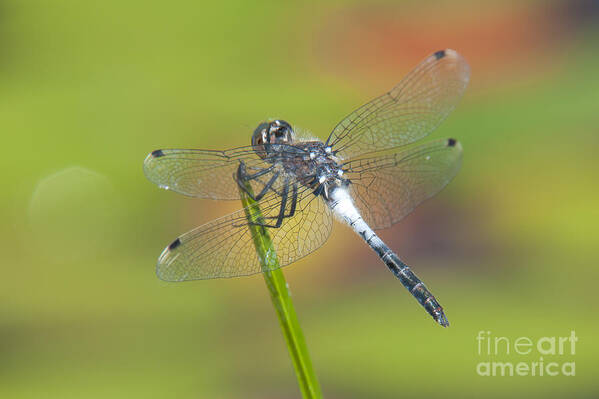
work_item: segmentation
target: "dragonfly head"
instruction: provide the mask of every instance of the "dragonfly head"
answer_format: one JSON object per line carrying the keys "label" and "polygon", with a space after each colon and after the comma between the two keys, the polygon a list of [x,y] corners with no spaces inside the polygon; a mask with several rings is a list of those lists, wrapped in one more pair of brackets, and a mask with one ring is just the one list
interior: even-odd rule
{"label": "dragonfly head", "polygon": [[262,158],[264,158],[273,152],[277,152],[277,144],[292,144],[294,140],[295,136],[294,132],[290,124],[282,120],[273,120],[275,121],[261,123],[255,130],[252,136],[252,145],[257,154]]}

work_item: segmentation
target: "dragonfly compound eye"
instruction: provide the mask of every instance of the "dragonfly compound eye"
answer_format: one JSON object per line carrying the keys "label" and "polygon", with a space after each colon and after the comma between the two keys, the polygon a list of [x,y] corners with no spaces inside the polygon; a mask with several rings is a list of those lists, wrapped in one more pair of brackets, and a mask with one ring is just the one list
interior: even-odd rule
{"label": "dragonfly compound eye", "polygon": [[266,154],[266,150],[265,149],[264,144],[268,142],[268,131],[270,128],[268,123],[261,123],[255,130],[252,136],[251,142],[255,152],[262,158],[265,158]]}
{"label": "dragonfly compound eye", "polygon": [[269,127],[270,135],[270,144],[291,144],[294,140],[294,133],[292,128],[290,124],[284,121],[280,120],[276,120],[271,122]]}

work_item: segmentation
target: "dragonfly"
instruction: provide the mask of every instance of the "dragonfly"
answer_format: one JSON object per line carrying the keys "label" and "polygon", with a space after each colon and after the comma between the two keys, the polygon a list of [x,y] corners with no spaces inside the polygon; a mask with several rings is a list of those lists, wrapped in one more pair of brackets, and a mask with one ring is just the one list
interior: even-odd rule
{"label": "dragonfly", "polygon": [[415,273],[382,240],[374,230],[387,228],[401,220],[419,204],[444,188],[459,171],[463,147],[453,138],[418,143],[439,125],[457,105],[469,82],[470,68],[465,59],[454,50],[446,49],[434,53],[426,58],[391,90],[356,109],[337,124],[325,141],[300,137],[289,123],[278,119],[260,123],[252,134],[251,145],[226,150],[176,149],[161,149],[151,152],[144,161],[144,172],[148,179],[162,188],[192,197],[219,200],[238,200],[245,194],[258,203],[262,217],[250,221],[245,208],[202,225],[178,237],[167,246],[158,258],[156,275],[165,282],[245,276],[266,271],[255,250],[250,227],[258,224],[270,235],[278,260],[278,267],[286,266],[311,253],[323,245],[331,234],[334,216],[350,226],[365,242],[436,322],[447,328],[449,323],[441,305]]}

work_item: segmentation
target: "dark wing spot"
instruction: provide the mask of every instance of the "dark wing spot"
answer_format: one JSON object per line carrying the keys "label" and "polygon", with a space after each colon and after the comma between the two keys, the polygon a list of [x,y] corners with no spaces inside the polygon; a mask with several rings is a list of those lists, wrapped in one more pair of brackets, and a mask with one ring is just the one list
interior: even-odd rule
{"label": "dark wing spot", "polygon": [[441,58],[445,57],[446,53],[445,50],[440,50],[436,52],[435,51],[434,55],[437,60],[441,59]]}
{"label": "dark wing spot", "polygon": [[159,157],[163,156],[164,154],[162,150],[156,150],[152,152],[151,155],[156,158]]}
{"label": "dark wing spot", "polygon": [[456,145],[457,141],[455,139],[451,138],[449,138],[447,144],[450,147],[454,147]]}
{"label": "dark wing spot", "polygon": [[179,238],[178,238],[172,242],[168,247],[169,251],[171,251],[180,246],[181,242]]}

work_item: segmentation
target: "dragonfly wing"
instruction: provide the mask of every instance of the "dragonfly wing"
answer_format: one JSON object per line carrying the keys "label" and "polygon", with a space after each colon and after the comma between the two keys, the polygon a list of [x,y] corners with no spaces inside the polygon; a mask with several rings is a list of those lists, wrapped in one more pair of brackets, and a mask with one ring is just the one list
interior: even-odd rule
{"label": "dragonfly wing", "polygon": [[326,142],[346,160],[361,154],[409,144],[430,134],[456,106],[469,81],[470,69],[465,59],[453,50],[447,49],[435,53],[424,60],[390,91],[355,110],[337,125]]}
{"label": "dragonfly wing", "polygon": [[[225,151],[202,150],[196,149],[166,149],[154,151],[147,156],[144,162],[144,172],[148,179],[162,188],[174,191],[187,196],[202,198],[231,200],[240,198],[237,184],[234,178],[241,163],[243,163],[248,174],[254,174],[269,168],[271,164],[257,156],[253,148],[249,146]],[[267,172],[250,182],[256,193],[259,193],[264,186],[272,177],[272,172]],[[272,185],[273,189],[278,189],[284,180],[280,179]],[[290,147],[290,156],[297,154],[297,149]],[[288,152],[284,149],[279,152],[284,156]]]}
{"label": "dragonfly wing", "polygon": [[425,200],[433,196],[448,184],[457,173],[460,167],[462,154],[462,147],[455,139],[445,139],[408,147],[398,148],[382,152],[367,154],[344,163],[344,168],[351,183],[352,196],[364,219],[375,229],[386,228],[397,222],[407,215],[418,205]]}
{"label": "dragonfly wing", "polygon": [[[157,266],[157,277],[167,281],[178,281],[242,276],[255,274],[263,271],[258,258],[244,209],[198,227],[179,237],[165,249],[159,258]],[[330,234],[332,226],[331,211],[321,198],[313,195],[312,190],[299,188],[294,215],[284,219],[280,227],[266,229],[272,240],[280,266],[285,266],[309,254],[324,244]],[[260,201],[260,208],[265,220],[273,223],[280,210],[281,197],[274,193]],[[291,212],[291,199],[287,200],[286,213]]]}

